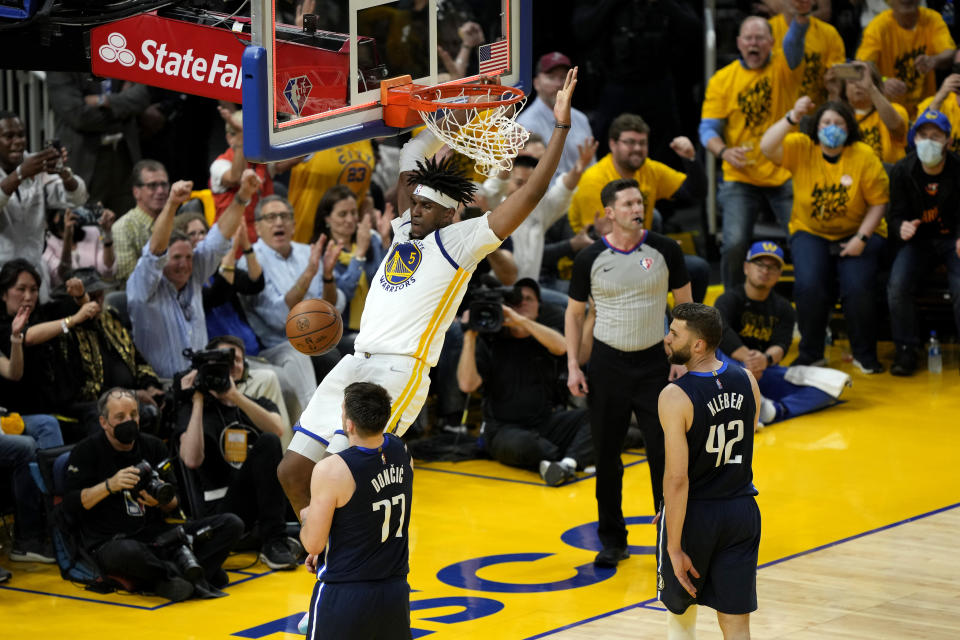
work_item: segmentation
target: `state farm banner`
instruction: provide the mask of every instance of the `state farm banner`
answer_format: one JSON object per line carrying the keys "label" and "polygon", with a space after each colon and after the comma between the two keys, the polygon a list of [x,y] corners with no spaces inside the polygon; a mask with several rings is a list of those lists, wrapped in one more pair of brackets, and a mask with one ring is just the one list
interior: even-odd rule
{"label": "state farm banner", "polygon": [[94,28],[91,33],[91,67],[94,75],[131,81],[181,92],[240,103],[242,99],[241,88],[241,62],[243,51],[249,40],[249,35],[234,33],[228,30],[169,19],[150,14],[142,14]]}
{"label": "state farm banner", "polygon": [[[242,103],[242,54],[250,39],[249,34],[233,32],[229,29],[200,25],[150,14],[142,14],[94,28],[91,33],[91,68],[95,75],[140,83],[180,92],[238,103]],[[274,100],[277,111],[298,116],[307,116],[343,107],[347,104],[347,80],[349,65],[349,48],[345,43],[338,51],[278,40],[275,49]]]}

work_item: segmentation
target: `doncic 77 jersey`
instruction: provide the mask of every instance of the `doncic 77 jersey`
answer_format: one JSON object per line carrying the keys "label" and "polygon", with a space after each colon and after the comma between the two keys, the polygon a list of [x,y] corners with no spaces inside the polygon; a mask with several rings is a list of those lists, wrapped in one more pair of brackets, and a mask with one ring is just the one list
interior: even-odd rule
{"label": "doncic 77 jersey", "polygon": [[410,209],[393,221],[394,241],[378,269],[368,292],[355,345],[356,353],[404,355],[413,357],[431,367],[437,363],[445,334],[462,299],[471,276],[479,262],[498,247],[502,242],[490,228],[488,222],[489,212],[480,217],[454,223],[433,232],[422,239],[410,239]]}

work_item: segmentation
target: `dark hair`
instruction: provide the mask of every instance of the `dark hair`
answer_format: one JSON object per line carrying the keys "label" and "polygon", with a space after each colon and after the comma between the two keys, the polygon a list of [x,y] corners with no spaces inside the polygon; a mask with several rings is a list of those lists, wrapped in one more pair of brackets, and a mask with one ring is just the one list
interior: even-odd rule
{"label": "dark hair", "polygon": [[861,140],[861,135],[853,109],[846,103],[839,101],[828,101],[818,107],[812,117],[804,118],[800,125],[800,131],[810,137],[815,144],[819,144],[818,131],[820,119],[827,110],[831,110],[837,113],[844,119],[847,129],[847,137],[843,146],[849,146],[856,142]]}
{"label": "dark hair", "polygon": [[391,413],[391,399],[389,394],[382,386],[368,382],[353,382],[344,389],[344,415],[353,422],[361,436],[371,436],[381,433],[386,429]]}
{"label": "dark hair", "polygon": [[716,308],[698,303],[682,303],[675,306],[672,312],[672,318],[676,320],[683,320],[688,328],[707,343],[708,352],[714,350],[719,346],[723,329],[721,314]]}
{"label": "dark hair", "polygon": [[433,157],[417,162],[418,169],[409,173],[407,180],[408,185],[422,184],[438,191],[465,205],[469,204],[473,200],[473,196],[477,189],[477,185],[467,177],[461,166],[461,162],[452,155],[438,162]]}
{"label": "dark hair", "polygon": [[144,159],[137,162],[134,166],[132,172],[132,179],[134,186],[142,186],[142,182],[141,175],[144,170],[155,171],[153,172],[162,171],[166,172],[165,166],[161,162],[150,159]]}
{"label": "dark hair", "polygon": [[605,207],[614,205],[618,192],[632,188],[639,188],[639,184],[635,179],[629,178],[621,178],[608,183],[602,188],[600,196],[602,205]]}
{"label": "dark hair", "polygon": [[527,168],[533,169],[537,166],[539,161],[535,158],[531,156],[519,155],[514,158],[513,163],[514,167]]}
{"label": "dark hair", "polygon": [[288,213],[293,213],[293,206],[289,200],[282,196],[274,194],[269,195],[259,199],[255,208],[254,215],[255,220],[260,220],[262,209],[266,204],[273,202],[280,202],[284,204]]}
{"label": "dark hair", "polygon": [[39,273],[36,267],[26,260],[21,258],[17,258],[6,262],[0,270],[0,294],[4,294],[15,285],[21,273],[26,272],[30,274],[35,280],[38,287],[40,287],[42,281]]}
{"label": "dark hair", "polygon": [[21,120],[20,115],[12,111],[4,110],[0,110],[0,120],[15,119]]}
{"label": "dark hair", "polygon": [[630,131],[642,134],[649,134],[650,128],[640,115],[625,113],[616,117],[610,125],[609,129],[608,138],[616,141],[623,132]]}
{"label": "dark hair", "polygon": [[525,144],[524,143],[524,148],[532,144],[538,143],[542,144],[546,144],[542,136],[535,132],[530,132],[529,136]]}
{"label": "dark hair", "polygon": [[[325,192],[317,206],[311,243],[316,242],[319,237],[322,233],[327,233],[330,240],[328,225],[325,219],[331,214],[336,204],[344,199],[351,198],[358,201],[356,194],[351,189],[344,185],[334,185]],[[356,228],[351,239],[355,241],[356,233]]]}
{"label": "dark hair", "polygon": [[106,418],[108,417],[107,405],[110,399],[116,397],[128,397],[137,402],[137,398],[133,391],[123,387],[114,387],[102,393],[97,402],[97,407],[98,413],[101,417]]}
{"label": "dark hair", "polygon": [[192,245],[192,242],[189,237],[183,232],[179,230],[173,230],[170,235],[168,244],[168,248],[176,242],[184,241]]}
{"label": "dark hair", "polygon": [[245,344],[241,338],[231,335],[221,335],[210,340],[205,347],[205,350],[217,349],[219,344],[228,344],[241,350],[242,355],[246,354]]}

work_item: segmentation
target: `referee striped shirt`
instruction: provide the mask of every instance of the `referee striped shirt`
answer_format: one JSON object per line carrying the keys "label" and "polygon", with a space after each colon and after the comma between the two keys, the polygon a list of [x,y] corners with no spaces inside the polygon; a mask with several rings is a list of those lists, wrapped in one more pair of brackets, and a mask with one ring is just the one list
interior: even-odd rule
{"label": "referee striped shirt", "polygon": [[591,295],[596,305],[597,317],[593,333],[595,339],[621,351],[638,351],[652,347],[663,340],[665,333],[664,317],[668,291],[683,287],[689,280],[682,251],[678,243],[670,238],[654,232],[646,231],[634,248],[623,251],[615,248],[602,238],[579,253],[575,260],[568,296],[575,301],[586,302]]}

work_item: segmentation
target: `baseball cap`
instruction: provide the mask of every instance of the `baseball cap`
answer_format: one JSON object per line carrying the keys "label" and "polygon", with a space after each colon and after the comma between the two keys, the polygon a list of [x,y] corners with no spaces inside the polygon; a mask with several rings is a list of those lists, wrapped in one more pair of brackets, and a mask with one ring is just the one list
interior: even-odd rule
{"label": "baseball cap", "polygon": [[944,113],[934,110],[928,109],[919,115],[910,130],[908,137],[908,146],[914,146],[914,137],[918,129],[925,124],[933,124],[944,132],[949,139],[951,132],[951,125],[949,119]]}
{"label": "baseball cap", "polygon": [[544,55],[539,59],[537,67],[537,73],[545,73],[559,66],[564,66],[571,69],[574,66],[569,58],[563,54],[555,51]]}
{"label": "baseball cap", "polygon": [[782,267],[784,264],[784,252],[777,244],[771,241],[759,241],[752,244],[746,256],[746,261],[752,261],[759,257],[766,256],[771,257],[777,260]]}
{"label": "baseball cap", "polygon": [[522,287],[527,287],[533,290],[539,302],[541,299],[540,287],[536,280],[526,277],[516,281],[513,288],[519,293]]}

